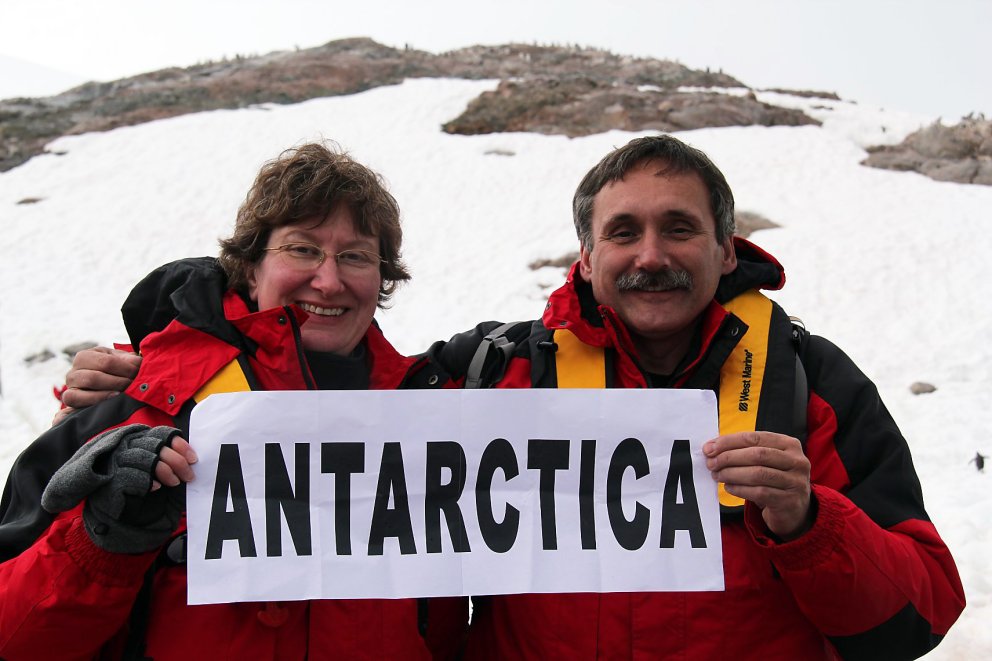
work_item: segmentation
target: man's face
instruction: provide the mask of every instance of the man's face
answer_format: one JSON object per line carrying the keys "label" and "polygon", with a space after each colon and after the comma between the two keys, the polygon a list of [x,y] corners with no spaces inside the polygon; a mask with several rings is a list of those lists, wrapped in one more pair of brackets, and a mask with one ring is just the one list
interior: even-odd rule
{"label": "man's face", "polygon": [[629,330],[648,370],[660,371],[673,369],[689,346],[696,321],[714,296],[720,277],[737,267],[731,236],[720,242],[716,241],[716,222],[711,210],[707,188],[698,174],[692,172],[670,176],[659,175],[666,165],[658,161],[647,161],[631,169],[622,180],[607,185],[595,196],[591,223],[593,250],[580,247],[580,274],[592,285],[594,296],[599,303],[613,308]]}

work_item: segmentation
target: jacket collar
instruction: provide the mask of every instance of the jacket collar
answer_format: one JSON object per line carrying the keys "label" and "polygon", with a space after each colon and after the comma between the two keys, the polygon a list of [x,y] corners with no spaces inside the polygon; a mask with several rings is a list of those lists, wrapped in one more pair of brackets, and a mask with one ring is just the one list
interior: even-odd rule
{"label": "jacket collar", "polygon": [[377,323],[373,320],[363,340],[371,361],[370,370],[370,389],[397,389],[407,377],[419,370],[425,364],[424,360],[413,357],[404,356],[395,349],[382,333]]}
{"label": "jacket collar", "polygon": [[722,277],[714,299],[720,302],[726,302],[750,289],[779,290],[785,285],[786,279],[784,269],[777,259],[756,245],[740,237],[734,237],[734,246],[738,262],[737,268],[732,272]]}

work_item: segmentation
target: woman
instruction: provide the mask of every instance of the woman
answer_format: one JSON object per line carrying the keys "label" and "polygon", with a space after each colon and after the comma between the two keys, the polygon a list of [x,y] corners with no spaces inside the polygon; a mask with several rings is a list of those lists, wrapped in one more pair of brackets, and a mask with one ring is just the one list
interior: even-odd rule
{"label": "woman", "polygon": [[[372,315],[409,276],[399,257],[401,237],[397,204],[374,173],[346,156],[314,143],[287,152],[263,167],[239,211],[233,236],[222,241],[220,259],[184,260],[158,269],[135,288],[122,309],[131,342],[143,355],[134,383],[122,395],[70,417],[31,445],[14,465],[3,502],[0,530],[0,568],[0,659],[78,658],[235,659],[446,658],[455,654],[467,622],[465,600],[332,600],[187,606],[181,485],[191,479],[195,453],[173,428],[185,435],[191,409],[209,393],[235,389],[379,389],[444,386],[450,379],[432,364],[400,356],[379,332]],[[81,442],[109,428],[70,458]],[[43,488],[42,503],[55,517],[36,508]]]}

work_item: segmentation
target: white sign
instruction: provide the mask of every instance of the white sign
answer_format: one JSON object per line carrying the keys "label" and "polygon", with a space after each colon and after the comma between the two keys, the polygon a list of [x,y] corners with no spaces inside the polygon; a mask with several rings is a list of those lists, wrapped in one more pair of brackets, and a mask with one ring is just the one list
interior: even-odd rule
{"label": "white sign", "polygon": [[714,393],[692,390],[530,390],[356,391],[249,392],[213,395],[193,409],[189,440],[199,455],[195,480],[187,486],[189,603],[336,598],[394,598],[512,593],[723,590],[723,565],[716,485],[705,466],[701,445],[718,434]]}

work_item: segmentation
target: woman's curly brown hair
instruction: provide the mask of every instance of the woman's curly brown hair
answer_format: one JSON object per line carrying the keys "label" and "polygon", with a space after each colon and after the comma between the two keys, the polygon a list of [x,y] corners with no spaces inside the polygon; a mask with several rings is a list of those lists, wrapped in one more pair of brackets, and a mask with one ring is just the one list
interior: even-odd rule
{"label": "woman's curly brown hair", "polygon": [[309,143],[286,151],[262,167],[238,212],[233,235],[220,241],[219,261],[226,273],[231,287],[242,293],[247,292],[249,267],[261,261],[272,229],[313,218],[318,224],[340,205],[345,203],[351,212],[358,232],[378,238],[380,255],[383,260],[380,267],[381,281],[378,298],[378,306],[382,308],[400,282],[410,279],[410,275],[400,258],[402,235],[397,201],[385,188],[380,176],[343,152],[320,143]]}

